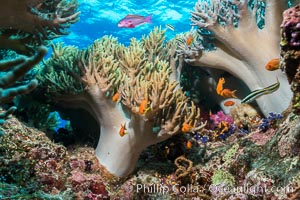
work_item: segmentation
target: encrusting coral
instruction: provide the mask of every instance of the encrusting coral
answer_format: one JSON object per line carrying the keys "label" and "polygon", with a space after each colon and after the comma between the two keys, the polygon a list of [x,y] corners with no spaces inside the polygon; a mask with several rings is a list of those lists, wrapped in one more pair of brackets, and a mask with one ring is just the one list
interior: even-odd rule
{"label": "encrusting coral", "polygon": [[281,58],[280,68],[287,74],[288,80],[291,85],[291,89],[294,94],[292,101],[292,109],[294,113],[300,114],[300,13],[299,15],[300,7],[300,3],[298,5],[287,10],[283,14],[284,19],[281,25],[281,40],[280,44],[281,48]]}
{"label": "encrusting coral", "polygon": [[49,40],[56,38],[62,35],[69,34],[65,31],[71,24],[75,23],[78,19],[79,12],[76,12],[78,5],[76,0],[58,0],[54,1],[40,0],[27,0],[21,1],[1,0],[2,5],[0,9],[1,16],[0,17],[0,48],[13,50],[20,54],[31,55],[34,53],[34,49],[41,45],[46,45]]}
{"label": "encrusting coral", "polygon": [[151,33],[139,42],[134,38],[128,47],[119,44],[115,38],[106,36],[97,41],[85,51],[80,51],[76,48],[55,46],[53,57],[45,62],[45,67],[39,76],[43,88],[47,90],[47,97],[57,102],[61,105],[77,108],[83,108],[93,116],[101,127],[100,139],[96,151],[100,162],[112,173],[118,176],[126,176],[134,170],[135,164],[141,152],[148,146],[165,140],[175,134],[180,133],[183,125],[188,123],[190,132],[201,130],[205,125],[200,119],[200,109],[190,102],[175,80],[171,80],[172,67],[169,62],[168,50],[164,41],[164,31],[156,27]]}
{"label": "encrusting coral", "polygon": [[108,199],[108,186],[105,180],[114,180],[99,163],[96,157],[94,149],[85,147],[79,148],[66,148],[60,144],[56,144],[49,139],[46,134],[33,128],[24,125],[14,117],[6,121],[8,122],[2,127],[6,133],[0,140],[0,149],[1,155],[0,166],[0,182],[1,180],[0,194],[1,198],[28,199],[94,199],[99,198]]}
{"label": "encrusting coral", "polygon": [[[202,44],[189,49],[183,48],[182,52],[185,56],[185,61],[193,65],[220,69],[230,73],[241,80],[252,90],[266,87],[275,83],[277,76],[280,82],[280,88],[274,93],[262,96],[256,100],[262,112],[266,115],[270,112],[281,112],[287,108],[292,96],[291,90],[285,75],[279,70],[271,72],[265,69],[266,63],[270,60],[279,57],[280,26],[282,19],[282,13],[287,6],[288,0],[278,1],[269,0],[263,1],[243,1],[233,0],[235,1],[223,0],[209,1],[199,0],[196,4],[191,20],[193,25],[198,27],[199,38],[198,43]],[[213,37],[212,43],[206,45],[208,37]]]}

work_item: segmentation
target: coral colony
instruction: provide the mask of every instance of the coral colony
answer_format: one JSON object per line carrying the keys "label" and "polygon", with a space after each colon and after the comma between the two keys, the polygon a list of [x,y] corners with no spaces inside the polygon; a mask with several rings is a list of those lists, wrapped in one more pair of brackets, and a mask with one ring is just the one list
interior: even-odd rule
{"label": "coral colony", "polygon": [[[101,127],[99,143],[96,149],[97,155],[101,163],[114,174],[120,176],[126,176],[132,172],[139,156],[146,147],[164,140],[180,132],[183,124],[191,124],[194,131],[203,129],[204,123],[200,123],[200,109],[195,106],[193,102],[189,102],[183,91],[178,86],[178,82],[173,77],[174,71],[170,65],[167,45],[171,47],[171,43],[164,43],[164,31],[157,28],[139,42],[133,38],[129,46],[125,47],[112,37],[105,37],[96,41],[86,51],[71,47],[62,47],[61,44],[53,47],[54,54],[49,60],[45,61],[45,67],[39,77],[42,86],[46,92],[47,98],[53,101],[59,100],[61,104],[66,103],[70,106],[83,108],[96,118]],[[120,98],[113,102],[113,97],[118,93]],[[126,133],[122,138],[118,133],[126,131]],[[154,131],[153,127],[158,127],[158,131]],[[111,144],[119,144],[117,148]],[[73,74],[68,73],[71,70]]]}
{"label": "coral colony", "polygon": [[194,13],[193,11],[191,22],[201,30],[204,29],[210,31],[213,35],[213,39],[214,49],[206,49],[204,43],[207,34],[200,34],[199,39],[193,47],[185,46],[187,45],[180,46],[180,51],[186,62],[196,66],[202,66],[220,69],[228,72],[240,79],[248,86],[250,90],[255,90],[259,88],[263,88],[276,82],[277,76],[281,84],[278,91],[272,94],[263,96],[257,100],[258,105],[266,116],[269,112],[281,112],[286,109],[292,97],[292,93],[285,75],[278,70],[273,73],[268,72],[263,66],[270,60],[279,56],[280,28],[282,17],[273,17],[276,16],[282,16],[287,1],[280,1],[274,2],[271,0],[265,2],[266,6],[264,18],[265,26],[261,28],[257,26],[257,21],[255,16],[261,16],[261,5],[256,1],[231,1],[227,0],[223,1],[205,1],[199,0],[196,4]]}
{"label": "coral colony", "polygon": [[[1,57],[0,96],[2,111],[0,115],[1,132],[0,141],[0,199],[183,199],[300,199],[300,118],[299,114],[300,106],[300,31],[299,2],[283,0],[248,1],[232,0],[198,0],[191,14],[192,25],[196,28],[187,33],[180,34],[167,42],[165,36],[166,29],[157,26],[140,40],[133,37],[127,47],[112,36],[104,36],[96,40],[85,49],[51,42],[55,38],[68,34],[68,28],[79,20],[78,2],[74,0],[31,0],[19,2],[4,0],[0,10],[0,39]],[[190,78],[182,72],[186,67],[197,68],[208,74],[208,79],[198,77],[202,87],[215,95],[206,98],[217,103],[213,108],[203,106],[191,93],[199,88],[187,88],[185,92],[180,85]],[[231,85],[229,76],[234,77],[249,88],[238,90]],[[46,46],[52,47],[52,56],[42,61],[47,51]],[[248,92],[253,101],[242,101]],[[67,120],[58,130],[60,117]],[[124,23],[130,19],[125,16]]]}

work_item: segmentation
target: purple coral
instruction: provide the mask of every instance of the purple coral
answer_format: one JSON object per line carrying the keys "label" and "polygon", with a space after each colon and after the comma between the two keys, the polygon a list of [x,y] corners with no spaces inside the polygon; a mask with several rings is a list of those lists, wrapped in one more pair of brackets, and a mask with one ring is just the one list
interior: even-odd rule
{"label": "purple coral", "polygon": [[201,135],[197,133],[197,134],[194,135],[194,138],[197,142],[206,143],[209,141],[209,137],[207,135],[201,136]]}
{"label": "purple coral", "polygon": [[267,119],[271,121],[273,120],[282,119],[283,117],[284,116],[280,113],[271,112],[270,114],[269,112],[269,115]]}
{"label": "purple coral", "polygon": [[283,117],[283,115],[279,113],[276,113],[273,112],[269,113],[269,114],[267,118],[263,118],[262,121],[259,126],[258,125],[259,130],[265,131],[275,122],[277,121],[275,120],[282,119]]}
{"label": "purple coral", "polygon": [[219,123],[223,122],[226,122],[230,124],[233,124],[234,121],[233,120],[230,116],[225,114],[223,111],[221,111],[217,112],[217,113],[210,116],[210,118],[213,122],[213,123],[216,127]]}
{"label": "purple coral", "polygon": [[218,136],[221,140],[224,140],[234,133],[234,132],[236,128],[237,127],[233,124],[230,124],[228,131],[223,132],[223,133]]}
{"label": "purple coral", "polygon": [[262,121],[258,127],[259,130],[266,131],[270,126],[269,120],[265,118],[263,118]]}
{"label": "purple coral", "polygon": [[219,139],[224,140],[228,137],[233,134],[236,128],[235,124],[234,126],[234,121],[230,116],[225,114],[223,111],[220,111],[215,114],[211,115],[210,118],[213,122],[214,127],[212,128],[216,128],[219,129],[219,133],[220,133],[218,136]]}

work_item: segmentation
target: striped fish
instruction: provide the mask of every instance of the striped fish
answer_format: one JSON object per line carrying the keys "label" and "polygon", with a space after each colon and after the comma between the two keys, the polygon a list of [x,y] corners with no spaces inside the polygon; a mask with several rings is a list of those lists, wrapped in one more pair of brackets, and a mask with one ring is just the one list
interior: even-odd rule
{"label": "striped fish", "polygon": [[173,26],[170,24],[166,24],[166,28],[167,28],[173,31],[175,30],[174,26]]}
{"label": "striped fish", "polygon": [[280,83],[277,77],[277,82],[267,87],[262,89],[258,89],[253,91],[243,99],[242,99],[241,103],[249,103],[253,101],[257,98],[263,95],[269,94],[274,92],[279,89],[280,85]]}

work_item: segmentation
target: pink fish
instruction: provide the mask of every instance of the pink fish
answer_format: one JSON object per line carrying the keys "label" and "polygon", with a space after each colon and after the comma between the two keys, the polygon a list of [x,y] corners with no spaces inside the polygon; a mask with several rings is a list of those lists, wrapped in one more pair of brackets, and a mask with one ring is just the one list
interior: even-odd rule
{"label": "pink fish", "polygon": [[128,14],[127,16],[118,22],[118,27],[123,28],[135,28],[137,26],[141,25],[145,23],[152,23],[152,15],[150,15],[146,17],[138,15],[132,15]]}

